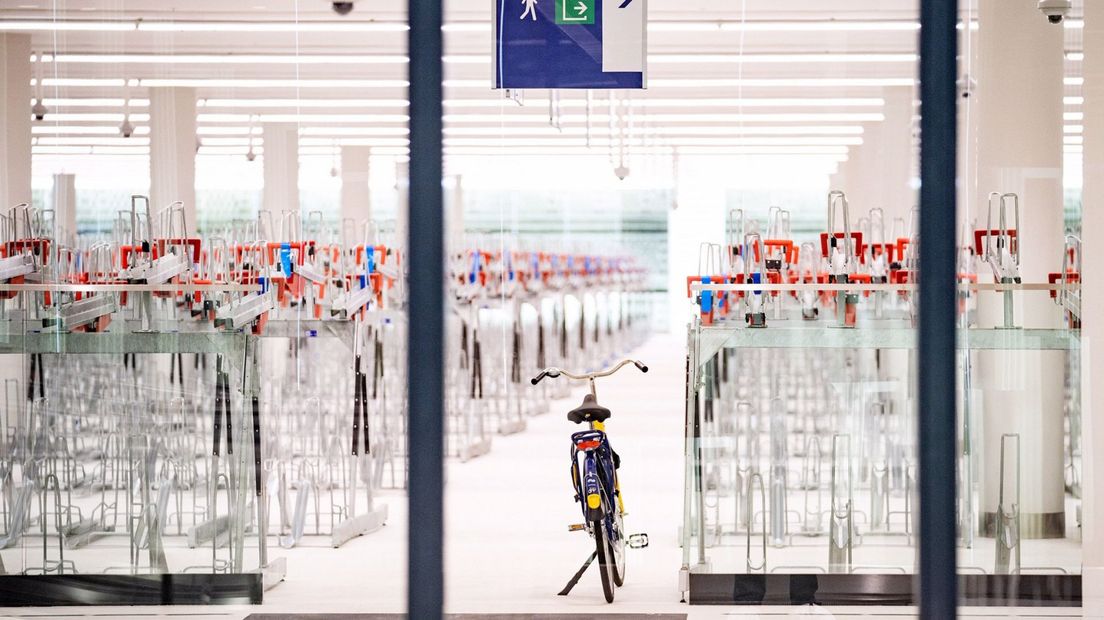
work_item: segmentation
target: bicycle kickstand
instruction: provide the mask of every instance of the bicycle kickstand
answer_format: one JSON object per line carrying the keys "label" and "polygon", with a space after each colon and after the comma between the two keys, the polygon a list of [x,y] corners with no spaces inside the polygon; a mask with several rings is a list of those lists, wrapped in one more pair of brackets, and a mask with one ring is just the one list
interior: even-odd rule
{"label": "bicycle kickstand", "polygon": [[594,551],[566,585],[563,590],[558,593],[558,596],[567,596],[570,592],[580,580],[585,572],[597,557],[597,551]]}

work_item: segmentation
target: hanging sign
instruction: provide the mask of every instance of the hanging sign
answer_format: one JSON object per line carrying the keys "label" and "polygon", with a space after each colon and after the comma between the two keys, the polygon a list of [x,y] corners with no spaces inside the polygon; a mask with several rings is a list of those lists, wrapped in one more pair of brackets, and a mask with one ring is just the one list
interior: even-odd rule
{"label": "hanging sign", "polygon": [[641,89],[646,87],[646,26],[647,0],[495,0],[494,31],[494,87],[501,89]]}

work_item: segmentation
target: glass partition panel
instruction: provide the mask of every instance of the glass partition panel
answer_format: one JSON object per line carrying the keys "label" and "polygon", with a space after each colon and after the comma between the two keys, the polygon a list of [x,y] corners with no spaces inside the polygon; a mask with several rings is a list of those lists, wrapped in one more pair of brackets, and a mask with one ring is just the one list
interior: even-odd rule
{"label": "glass partition panel", "polygon": [[731,96],[733,140],[732,153],[694,159],[680,154],[684,180],[709,179],[725,188],[720,209],[709,214],[711,226],[691,239],[670,242],[682,256],[676,280],[684,301],[673,315],[687,328],[682,592],[691,604],[911,604],[917,563],[917,414],[915,410],[917,234],[915,125],[918,15],[916,3],[825,5],[821,15],[801,3],[751,3],[733,9],[721,30],[730,30],[731,59],[722,78],[706,79],[703,65],[683,68],[684,76],[702,70],[700,101]]}
{"label": "glass partition panel", "polygon": [[[1081,606],[1082,557],[1083,503],[1089,490],[1083,485],[1081,391],[1081,151],[1083,2],[1052,8],[1033,2],[996,3],[986,0],[961,2],[961,19],[971,27],[960,29],[959,180],[959,282],[977,284],[977,290],[960,293],[958,370],[959,557],[963,605],[991,604],[1012,607],[1042,605]],[[1007,345],[994,349],[978,343],[994,333]],[[1008,35],[1020,41],[1014,56],[1007,55]],[[1006,346],[1017,340],[1025,346]]]}
{"label": "glass partition panel", "polygon": [[[409,458],[406,411],[405,160],[408,154],[406,3],[358,3],[351,14],[328,2],[277,0],[242,5],[219,2],[122,3],[0,2],[0,41],[6,52],[5,88],[27,89],[29,194],[1,207],[0,229],[0,365],[5,389],[0,476],[2,604],[194,604],[291,602],[311,608],[334,604],[331,588],[369,599],[382,612],[404,611],[405,527],[383,528],[404,514]],[[371,553],[371,565],[336,560]]]}

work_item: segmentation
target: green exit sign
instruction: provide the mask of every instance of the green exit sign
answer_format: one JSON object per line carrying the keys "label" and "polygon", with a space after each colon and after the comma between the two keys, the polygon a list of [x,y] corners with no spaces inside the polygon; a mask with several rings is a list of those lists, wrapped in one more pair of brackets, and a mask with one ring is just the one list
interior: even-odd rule
{"label": "green exit sign", "polygon": [[591,25],[595,24],[595,4],[596,0],[556,0],[556,4],[555,23],[559,25]]}

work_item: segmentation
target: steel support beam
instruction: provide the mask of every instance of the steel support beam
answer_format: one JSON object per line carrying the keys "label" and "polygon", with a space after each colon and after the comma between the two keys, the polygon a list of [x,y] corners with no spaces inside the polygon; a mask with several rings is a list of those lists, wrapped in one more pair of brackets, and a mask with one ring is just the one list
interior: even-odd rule
{"label": "steel support beam", "polygon": [[956,327],[956,158],[957,0],[920,0],[920,98],[921,102],[920,209],[920,302],[918,344],[919,514],[919,609],[921,618],[947,620],[957,617],[956,526]]}
{"label": "steel support beam", "polygon": [[442,0],[409,0],[409,48],[410,153],[409,218],[406,251],[409,279],[407,374],[409,409],[409,446],[408,617],[429,620],[442,618],[444,595],[443,552],[443,511],[445,302],[442,133],[443,85]]}

